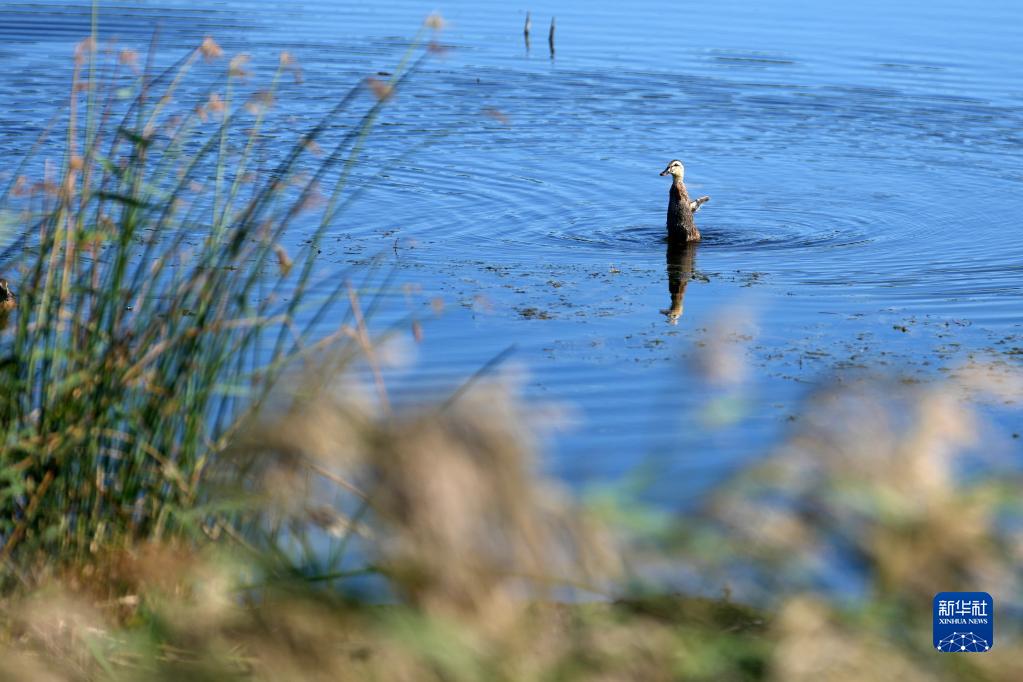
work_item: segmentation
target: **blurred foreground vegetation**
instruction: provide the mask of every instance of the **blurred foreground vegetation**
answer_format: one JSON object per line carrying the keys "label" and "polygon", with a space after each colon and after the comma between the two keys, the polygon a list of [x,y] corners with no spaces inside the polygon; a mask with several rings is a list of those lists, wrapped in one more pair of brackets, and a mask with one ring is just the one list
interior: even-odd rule
{"label": "blurred foreground vegetation", "polygon": [[[945,383],[919,387],[879,379],[823,388],[811,397],[789,440],[685,515],[647,508],[621,490],[578,501],[536,472],[532,421],[498,385],[482,382],[449,401],[403,415],[389,411],[382,385],[367,391],[345,378],[355,357],[375,368],[378,337],[369,334],[359,287],[335,273],[321,279],[314,264],[322,233],[358,193],[351,171],[375,119],[426,50],[418,40],[391,81],[358,83],[325,118],[276,157],[260,156],[260,134],[281,78],[298,77],[298,64],[285,54],[267,90],[246,88],[247,59],[224,54],[212,39],[163,70],[129,51],[101,47],[94,38],[79,45],[60,166],[28,156],[0,199],[1,223],[15,236],[0,265],[19,297],[0,337],[0,531],[3,599],[0,611],[0,673],[6,679],[57,680],[101,679],[776,680],[1023,680],[1017,628],[1022,553],[1018,472],[994,460],[982,474],[962,475],[963,458],[990,429],[971,408],[978,395],[1018,407],[1023,388],[1013,368],[966,367]],[[989,590],[999,611],[996,648],[983,656],[938,655],[930,645],[930,601],[937,590]],[[289,254],[280,240],[297,223],[313,235],[300,253]],[[324,320],[338,320],[334,333],[318,332]],[[433,17],[421,37],[440,27]]]}

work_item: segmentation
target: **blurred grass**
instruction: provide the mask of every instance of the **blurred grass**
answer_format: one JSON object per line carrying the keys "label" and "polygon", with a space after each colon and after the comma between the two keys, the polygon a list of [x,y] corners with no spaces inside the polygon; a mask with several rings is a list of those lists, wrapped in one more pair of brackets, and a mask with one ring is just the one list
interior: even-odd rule
{"label": "blurred grass", "polygon": [[[12,592],[2,608],[3,673],[18,679],[147,679],[730,680],[1015,680],[1022,671],[1018,652],[1020,526],[1019,477],[1008,469],[949,488],[966,444],[982,433],[959,384],[909,387],[884,381],[828,388],[811,397],[798,430],[760,465],[737,475],[696,510],[656,524],[620,523],[639,503],[623,501],[621,513],[608,514],[610,492],[590,511],[535,471],[528,418],[498,386],[479,385],[455,403],[401,416],[380,410],[380,405],[299,380],[287,410],[242,426],[209,485],[258,509],[259,524],[212,543],[157,540],[96,552],[33,588]],[[999,617],[994,650],[977,656],[938,654],[930,645],[930,602],[936,589],[979,587],[994,593]],[[867,413],[870,422],[845,420]]]}
{"label": "blurred grass", "polygon": [[[328,287],[316,279],[315,257],[321,235],[356,195],[352,171],[375,118],[421,59],[420,33],[391,83],[358,83],[325,117],[267,164],[256,159],[281,78],[297,75],[295,58],[284,54],[268,89],[248,92],[246,58],[224,55],[212,38],[159,73],[133,52],[104,50],[93,36],[78,47],[67,117],[61,166],[38,163],[34,155],[54,144],[42,139],[29,153],[0,200],[0,224],[15,237],[0,260],[18,293],[18,306],[0,335],[0,535],[3,559],[0,613],[0,677],[39,680],[140,679],[735,680],[1023,680],[1012,614],[1020,607],[1019,473],[993,465],[963,480],[963,454],[990,432],[961,394],[993,393],[1019,404],[1019,377],[967,368],[947,384],[919,387],[876,381],[822,388],[808,403],[788,441],[685,515],[639,502],[651,471],[580,502],[537,472],[531,420],[501,388],[482,379],[445,402],[402,415],[391,412],[378,376],[374,395],[345,379],[350,359],[376,353],[356,289],[334,273]],[[938,655],[929,645],[930,596],[948,588],[992,591],[1002,613],[995,650],[980,656]],[[711,341],[701,369],[720,400],[739,401],[742,357]],[[200,68],[224,73],[191,107],[174,103]],[[311,231],[307,247],[292,256],[280,244],[283,233],[295,224]],[[314,335],[328,314],[343,319],[336,334]],[[331,122],[354,114],[356,123],[330,138]],[[433,16],[423,30],[442,28]]]}

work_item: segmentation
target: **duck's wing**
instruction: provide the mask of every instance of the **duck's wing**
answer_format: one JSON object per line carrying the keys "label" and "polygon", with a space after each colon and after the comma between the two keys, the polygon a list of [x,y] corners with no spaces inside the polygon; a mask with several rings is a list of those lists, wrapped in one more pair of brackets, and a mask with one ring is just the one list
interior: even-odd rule
{"label": "duck's wing", "polygon": [[710,196],[703,196],[696,200],[690,202],[690,209],[693,213],[697,212],[702,205],[710,200]]}

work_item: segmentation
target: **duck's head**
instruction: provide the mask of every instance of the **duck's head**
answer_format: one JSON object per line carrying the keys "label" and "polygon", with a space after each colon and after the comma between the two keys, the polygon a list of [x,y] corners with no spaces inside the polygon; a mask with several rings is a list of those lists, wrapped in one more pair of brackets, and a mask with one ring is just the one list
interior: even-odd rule
{"label": "duck's head", "polygon": [[683,179],[685,170],[682,162],[676,159],[671,161],[665,169],[665,170],[660,173],[661,176],[671,175],[679,179]]}
{"label": "duck's head", "polygon": [[6,298],[12,294],[10,290],[8,282],[6,279],[0,278],[0,298]]}

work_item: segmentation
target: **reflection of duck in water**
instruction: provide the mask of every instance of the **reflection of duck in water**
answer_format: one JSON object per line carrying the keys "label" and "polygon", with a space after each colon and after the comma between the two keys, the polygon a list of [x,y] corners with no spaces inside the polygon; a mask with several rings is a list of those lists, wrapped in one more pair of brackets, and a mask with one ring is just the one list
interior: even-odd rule
{"label": "reflection of duck in water", "polygon": [[667,217],[667,225],[668,237],[669,241],[682,241],[693,242],[701,240],[701,236],[694,222],[693,215],[711,197],[705,196],[695,200],[690,199],[685,185],[683,181],[685,169],[681,161],[677,160],[672,160],[664,171],[660,172],[660,176],[672,175],[674,180],[669,191],[669,203]]}
{"label": "reflection of duck in water", "polygon": [[668,241],[666,257],[668,280],[668,288],[671,298],[671,308],[660,311],[667,316],[669,324],[676,324],[683,313],[683,307],[686,288],[693,274],[697,244],[679,241]]}

